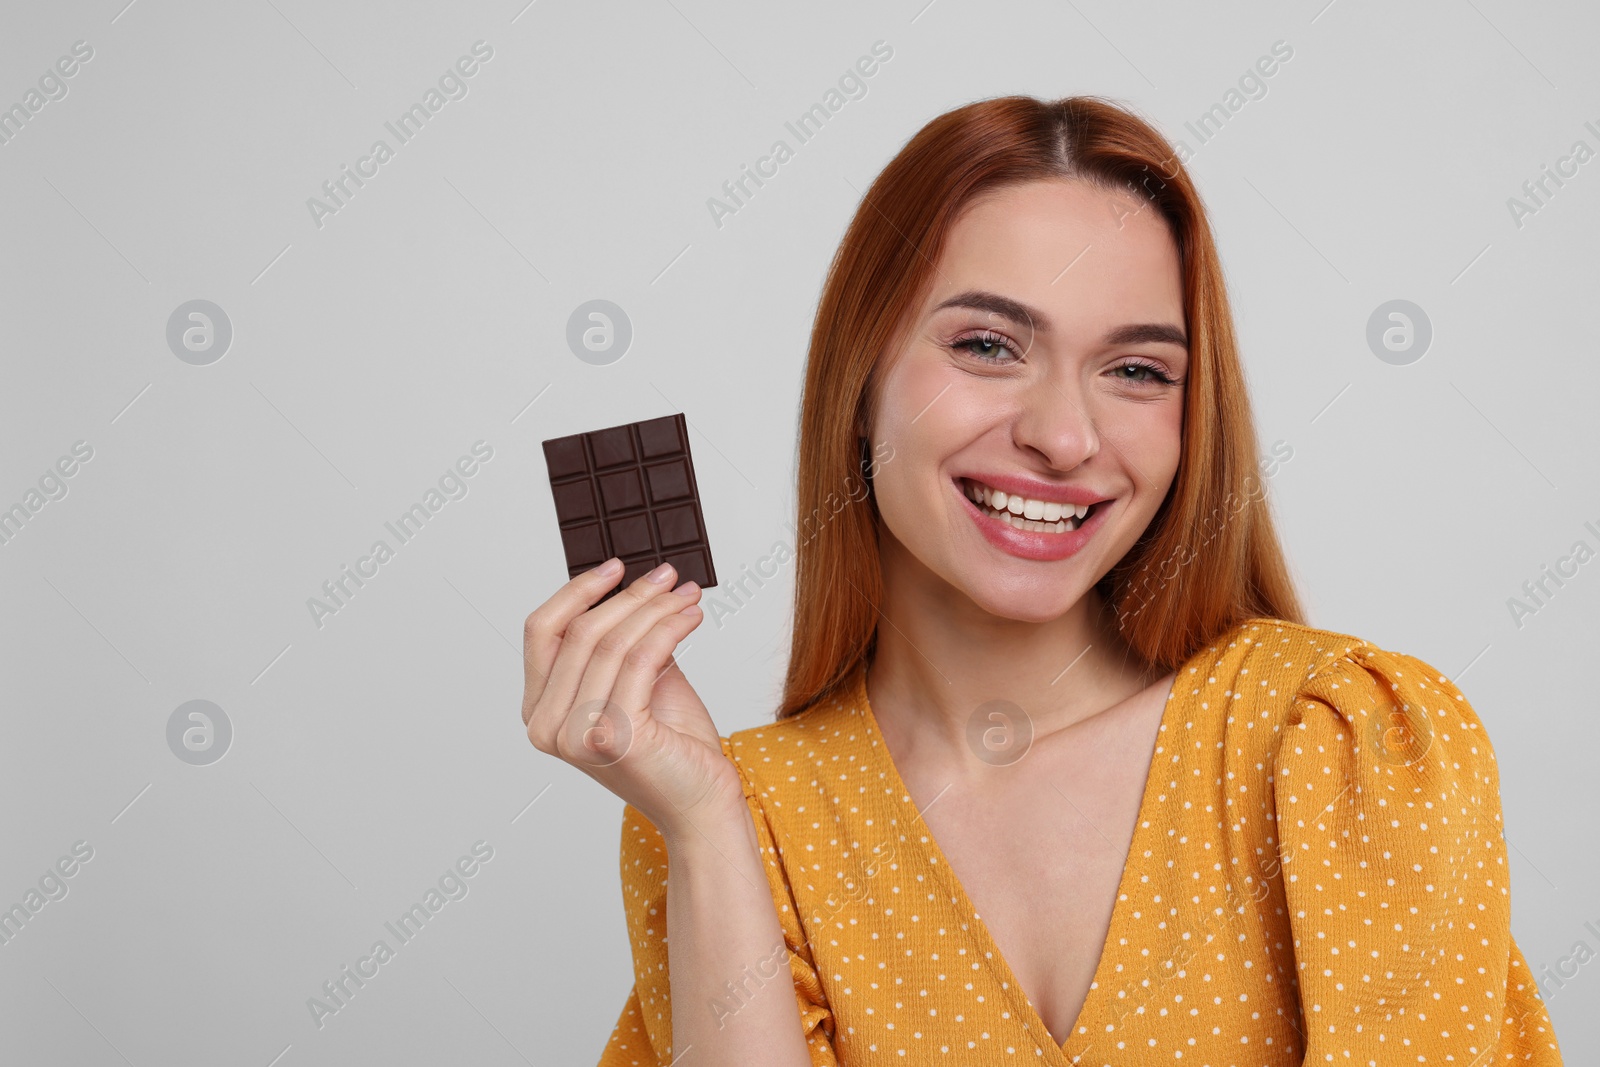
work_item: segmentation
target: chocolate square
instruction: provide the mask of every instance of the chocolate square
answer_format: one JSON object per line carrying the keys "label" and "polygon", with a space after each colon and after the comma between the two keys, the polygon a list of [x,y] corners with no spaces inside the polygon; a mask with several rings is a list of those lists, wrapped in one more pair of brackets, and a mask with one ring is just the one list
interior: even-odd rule
{"label": "chocolate square", "polygon": [[[645,501],[637,469],[628,469],[604,474],[598,478],[602,499],[608,514],[617,514],[644,508]],[[581,483],[568,483],[587,485],[586,481]]]}
{"label": "chocolate square", "polygon": [[673,460],[668,462],[653,464],[645,469],[649,485],[651,502],[657,505],[679,500],[694,495],[693,479],[685,460]]}
{"label": "chocolate square", "polygon": [[595,503],[593,485],[587,480],[559,484],[553,487],[558,511],[572,519],[596,519],[600,515]]}
{"label": "chocolate square", "polygon": [[564,550],[570,569],[575,567],[579,571],[592,568],[609,557],[600,526],[594,523],[586,524],[561,530]]}
{"label": "chocolate square", "polygon": [[637,457],[631,426],[621,426],[588,433],[589,454],[593,457],[593,464],[596,469],[604,469],[622,465],[635,465]]}
{"label": "chocolate square", "polygon": [[626,564],[623,577],[600,603],[664,561],[675,566],[678,584],[692,579],[705,588],[717,585],[690,453],[683,413],[542,441],[570,579],[615,555]]}
{"label": "chocolate square", "polygon": [[688,552],[669,554],[664,561],[672,564],[676,570],[680,582],[694,580],[703,587],[716,585],[714,573],[710,568],[710,560],[709,553],[696,550]]}
{"label": "chocolate square", "polygon": [[684,451],[677,429],[669,420],[651,420],[647,422],[636,424],[641,428],[639,433],[643,457],[650,459],[679,454]]}
{"label": "chocolate square", "polygon": [[589,468],[584,446],[580,437],[574,436],[544,442],[549,476],[552,480],[564,478],[583,473]]}
{"label": "chocolate square", "polygon": [[654,541],[651,535],[651,526],[648,513],[640,513],[616,516],[608,521],[605,527],[609,535],[612,554],[620,556],[626,562],[637,558],[656,555]]}
{"label": "chocolate square", "polygon": [[676,549],[702,541],[696,510],[687,503],[659,509],[655,513],[659,542],[665,549]]}

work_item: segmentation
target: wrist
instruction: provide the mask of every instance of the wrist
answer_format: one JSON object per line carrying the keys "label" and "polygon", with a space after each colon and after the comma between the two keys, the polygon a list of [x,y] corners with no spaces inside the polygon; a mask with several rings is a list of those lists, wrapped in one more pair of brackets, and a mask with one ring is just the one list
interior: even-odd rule
{"label": "wrist", "polygon": [[731,848],[756,845],[756,837],[752,816],[747,803],[741,798],[737,806],[727,805],[680,815],[659,828],[669,855],[691,855],[702,852],[725,852]]}

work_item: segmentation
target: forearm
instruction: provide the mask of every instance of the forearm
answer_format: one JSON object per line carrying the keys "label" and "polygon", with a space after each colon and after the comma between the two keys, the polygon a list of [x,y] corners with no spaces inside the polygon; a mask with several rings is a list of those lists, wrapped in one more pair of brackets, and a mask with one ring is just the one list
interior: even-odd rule
{"label": "forearm", "polygon": [[699,1067],[744,1067],[752,1063],[782,1067],[810,1067],[811,1060],[802,1031],[785,941],[747,807],[712,825],[704,824],[665,835],[668,855],[667,929],[673,1045],[672,1056]]}

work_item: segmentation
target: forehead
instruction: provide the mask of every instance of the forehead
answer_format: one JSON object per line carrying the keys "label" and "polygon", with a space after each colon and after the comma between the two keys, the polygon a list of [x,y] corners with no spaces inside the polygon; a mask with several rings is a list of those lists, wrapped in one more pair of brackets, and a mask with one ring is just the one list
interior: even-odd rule
{"label": "forehead", "polygon": [[1184,322],[1180,260],[1168,224],[1153,204],[1130,191],[1107,188],[1079,180],[1050,179],[1003,187],[971,201],[951,227],[934,278],[931,306],[950,294],[974,287],[998,291],[1046,311],[1054,323],[1124,320]]}

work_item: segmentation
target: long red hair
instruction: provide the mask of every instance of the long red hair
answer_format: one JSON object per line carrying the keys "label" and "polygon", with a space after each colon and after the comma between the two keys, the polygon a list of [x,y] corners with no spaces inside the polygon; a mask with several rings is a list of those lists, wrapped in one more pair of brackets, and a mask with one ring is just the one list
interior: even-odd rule
{"label": "long red hair", "polygon": [[1149,201],[1168,221],[1180,255],[1190,353],[1180,461],[1173,485],[1139,541],[1095,586],[1115,613],[1118,633],[1149,666],[1171,670],[1231,627],[1254,616],[1304,622],[1258,475],[1257,442],[1220,264],[1202,201],[1170,145],[1149,123],[1106,99],[1080,96],[1051,101],[1012,96],[973,103],[938,116],[922,128],[880,173],[863,198],[831,263],[813,323],[801,409],[798,444],[796,570],[790,658],[778,718],[787,718],[820,701],[837,698],[873,655],[882,590],[875,504],[865,487],[857,424],[870,425],[878,370],[912,316],[955,219],[974,197],[1003,186],[1042,179],[1078,179],[1133,192]]}

